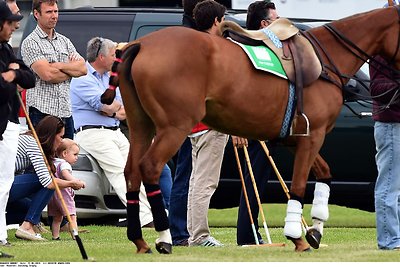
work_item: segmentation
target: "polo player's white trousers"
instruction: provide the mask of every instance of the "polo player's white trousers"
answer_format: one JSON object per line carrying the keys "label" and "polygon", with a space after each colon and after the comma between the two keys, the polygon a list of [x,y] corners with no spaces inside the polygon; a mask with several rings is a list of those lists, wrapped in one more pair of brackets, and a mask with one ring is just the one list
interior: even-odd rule
{"label": "polo player's white trousers", "polygon": [[8,121],[7,127],[3,135],[3,139],[0,143],[0,240],[4,240],[7,239],[6,220],[6,208],[11,187],[14,180],[14,176],[15,162],[18,144],[19,125]]}

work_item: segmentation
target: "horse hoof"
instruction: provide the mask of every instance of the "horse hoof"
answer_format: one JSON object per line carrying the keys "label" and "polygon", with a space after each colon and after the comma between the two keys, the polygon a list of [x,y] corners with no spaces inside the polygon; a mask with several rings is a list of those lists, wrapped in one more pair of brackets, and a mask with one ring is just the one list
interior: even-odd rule
{"label": "horse hoof", "polygon": [[305,236],[307,241],[314,249],[318,249],[319,247],[322,236],[321,233],[317,230],[313,228],[312,228],[308,230]]}
{"label": "horse hoof", "polygon": [[288,237],[286,238],[290,240],[294,243],[295,247],[295,252],[308,252],[312,251],[309,244],[307,244],[301,237],[296,239],[294,238]]}
{"label": "horse hoof", "polygon": [[158,242],[160,243],[156,243],[156,247],[157,251],[161,254],[172,254],[172,244],[164,242]]}
{"label": "horse hoof", "polygon": [[151,254],[153,253],[151,249],[149,248],[143,248],[138,250],[137,249],[137,254]]}

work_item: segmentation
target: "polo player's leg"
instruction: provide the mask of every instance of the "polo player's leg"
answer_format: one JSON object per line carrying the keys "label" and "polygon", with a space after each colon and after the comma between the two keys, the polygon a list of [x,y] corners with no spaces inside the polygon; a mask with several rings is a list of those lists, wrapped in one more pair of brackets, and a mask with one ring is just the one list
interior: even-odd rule
{"label": "polo player's leg", "polygon": [[316,177],[317,181],[315,185],[314,194],[314,198],[312,203],[311,214],[313,225],[307,230],[306,239],[307,241],[313,248],[318,249],[323,235],[323,229],[324,223],[329,219],[329,213],[328,204],[330,192],[330,186],[332,175],[331,175],[329,166],[322,157],[318,155],[312,167],[312,171]]}
{"label": "polo player's leg", "polygon": [[143,177],[143,182],[152,211],[155,229],[160,234],[156,241],[156,248],[159,253],[166,254],[172,253],[172,239],[169,228],[169,221],[166,213],[161,191],[159,185],[159,180],[163,167],[166,163],[177,151],[186,137],[188,131],[186,132],[180,131],[175,127],[170,126],[166,128],[157,129],[157,134],[152,143],[148,151],[140,163],[140,167]]}

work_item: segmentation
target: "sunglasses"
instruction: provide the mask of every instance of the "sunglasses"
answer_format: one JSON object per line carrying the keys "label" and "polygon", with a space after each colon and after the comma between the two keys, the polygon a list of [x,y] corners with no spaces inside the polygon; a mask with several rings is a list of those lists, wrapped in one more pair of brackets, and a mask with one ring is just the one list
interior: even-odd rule
{"label": "sunglasses", "polygon": [[99,39],[98,37],[98,49],[97,50],[95,58],[96,57],[97,58],[102,47],[102,46],[104,39],[100,37]]}

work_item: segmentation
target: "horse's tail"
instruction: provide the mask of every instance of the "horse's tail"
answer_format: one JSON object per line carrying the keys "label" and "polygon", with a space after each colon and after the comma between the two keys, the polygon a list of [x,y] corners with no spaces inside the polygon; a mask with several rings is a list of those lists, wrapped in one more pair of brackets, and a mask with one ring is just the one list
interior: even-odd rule
{"label": "horse's tail", "polygon": [[[126,43],[118,44],[116,51],[116,58],[112,66],[111,71],[109,85],[108,89],[101,95],[101,102],[104,104],[111,105],[116,95],[115,91],[119,84],[119,80],[118,75],[120,62],[121,63],[126,60],[126,63],[130,66],[133,60],[139,52],[140,48],[140,43],[133,43],[126,45]],[[125,59],[122,58],[123,55],[127,55]],[[130,71],[130,68],[127,69]]]}

